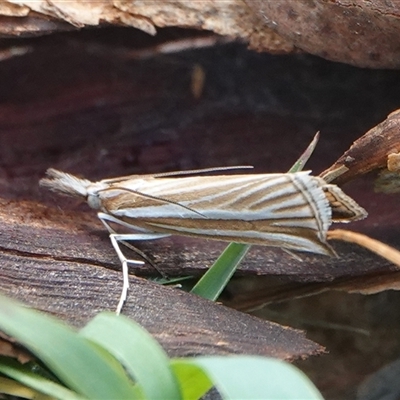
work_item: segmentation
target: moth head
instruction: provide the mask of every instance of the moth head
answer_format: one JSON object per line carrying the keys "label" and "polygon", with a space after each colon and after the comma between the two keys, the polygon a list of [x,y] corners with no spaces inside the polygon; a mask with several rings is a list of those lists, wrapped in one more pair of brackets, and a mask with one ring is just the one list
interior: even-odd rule
{"label": "moth head", "polygon": [[98,210],[102,208],[102,205],[100,197],[100,191],[105,188],[101,184],[101,182],[97,182],[95,183],[91,183],[87,190],[86,200],[89,206],[93,209]]}
{"label": "moth head", "polygon": [[41,179],[39,183],[41,186],[46,187],[53,191],[66,195],[84,198],[91,208],[98,209],[101,207],[99,196],[99,191],[105,186],[100,182],[96,182],[94,183],[86,179],[79,178],[73,175],[50,168],[46,172],[46,178]]}

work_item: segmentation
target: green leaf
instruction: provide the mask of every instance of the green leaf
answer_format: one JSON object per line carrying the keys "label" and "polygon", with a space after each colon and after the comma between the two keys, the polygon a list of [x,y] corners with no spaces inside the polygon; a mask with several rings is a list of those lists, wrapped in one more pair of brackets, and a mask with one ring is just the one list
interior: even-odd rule
{"label": "green leaf", "polygon": [[184,359],[171,359],[171,365],[175,374],[175,375],[179,382],[182,395],[182,399],[189,400],[198,399],[205,395],[213,386],[212,382],[207,375],[203,372],[202,368],[199,367],[190,362],[188,362]]}
{"label": "green leaf", "polygon": [[[31,368],[25,365],[22,365],[12,358],[0,356],[0,373],[1,373],[30,388],[40,393],[59,399],[80,400],[85,398],[76,393],[71,391],[63,386],[40,375],[33,372]],[[39,398],[35,395],[28,398]],[[0,391],[3,387],[0,385]],[[44,397],[48,396],[41,396]]]}
{"label": "green leaf", "polygon": [[235,243],[230,243],[212,266],[202,277],[193,288],[191,292],[202,297],[213,301],[217,300],[220,294],[225,287],[236,270],[238,266],[247,253],[251,246],[250,245]]}
{"label": "green leaf", "polygon": [[156,340],[144,329],[140,325],[129,319],[121,315],[117,316],[112,313],[105,312],[98,315],[80,331],[81,335],[106,349],[117,359],[122,363],[128,372],[135,380],[144,394],[145,398],[152,399],[160,398],[177,399],[181,398],[179,386],[171,368],[169,358]]}
{"label": "green leaf", "polygon": [[133,399],[137,394],[132,382],[128,377],[121,366],[116,363],[110,364],[109,360],[110,356],[105,356],[105,351],[100,350],[92,343],[67,326],[53,318],[23,306],[16,302],[0,295],[0,330],[13,337],[32,352],[64,383],[70,388],[90,399]]}
{"label": "green leaf", "polygon": [[202,368],[212,381],[215,386],[224,399],[235,399],[239,400],[250,399],[274,399],[297,400],[301,399],[314,400],[323,400],[322,396],[309,379],[299,370],[293,366],[280,360],[266,358],[255,356],[232,356],[228,357],[200,357],[191,359],[191,362],[195,365]]}

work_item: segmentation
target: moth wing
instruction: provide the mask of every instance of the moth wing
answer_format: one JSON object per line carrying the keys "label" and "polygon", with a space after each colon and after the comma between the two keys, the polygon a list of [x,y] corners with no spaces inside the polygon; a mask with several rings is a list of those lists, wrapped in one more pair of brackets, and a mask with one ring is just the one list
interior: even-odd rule
{"label": "moth wing", "polygon": [[345,223],[360,220],[366,218],[368,214],[366,210],[360,206],[357,202],[343,192],[338,186],[331,184],[327,184],[323,186],[323,189],[331,207],[332,211],[332,218],[333,222],[343,222]]}
{"label": "moth wing", "polygon": [[[131,196],[127,196],[128,201],[122,202],[123,194],[114,202],[109,203],[110,212],[117,217],[138,226],[155,231],[173,234],[206,237],[211,239],[281,247],[327,254],[333,254],[330,246],[326,244],[326,232],[331,222],[331,209],[322,189],[323,180],[311,176],[306,172],[291,174],[265,174],[182,178],[178,179],[164,178],[149,180],[125,182],[123,184],[147,194],[160,197],[162,201],[148,199],[134,200]],[[129,200],[134,203],[129,208]],[[198,214],[204,215],[202,219]],[[184,208],[175,203],[180,203]]]}

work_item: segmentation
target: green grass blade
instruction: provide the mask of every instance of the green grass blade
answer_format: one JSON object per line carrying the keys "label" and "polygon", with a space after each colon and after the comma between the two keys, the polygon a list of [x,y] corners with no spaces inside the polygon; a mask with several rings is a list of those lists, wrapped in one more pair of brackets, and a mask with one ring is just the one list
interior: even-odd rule
{"label": "green grass blade", "polygon": [[55,398],[44,395],[39,392],[11,379],[0,377],[0,397],[2,399],[5,397],[1,396],[3,394],[14,396],[18,398],[40,400],[52,400]]}
{"label": "green grass blade", "polygon": [[121,315],[117,316],[113,313],[104,312],[98,315],[80,331],[81,335],[103,347],[124,365],[129,374],[135,379],[146,399],[159,399],[163,398],[174,399],[180,399],[181,397],[179,386],[170,366],[170,362],[168,357],[165,352],[159,344],[148,332],[135,322]]}
{"label": "green grass blade", "polygon": [[[21,364],[11,358],[0,356],[0,373],[9,377],[29,388],[33,389],[38,392],[56,399],[81,400],[85,398],[59,384],[33,372],[30,367]],[[33,398],[37,398],[35,395]],[[1,391],[1,384],[0,389]]]}
{"label": "green grass blade", "polygon": [[227,284],[251,246],[237,243],[230,243],[212,266],[202,277],[193,288],[191,292],[209,300],[215,301]]}
{"label": "green grass blade", "polygon": [[182,400],[191,400],[198,399],[205,395],[213,386],[212,382],[202,368],[197,366],[190,362],[186,362],[186,359],[171,359],[171,365],[175,374],[176,378],[178,379],[182,395]]}
{"label": "green grass blade", "polygon": [[223,399],[237,400],[252,399],[274,399],[297,400],[301,399],[314,400],[323,400],[322,396],[309,379],[299,370],[293,366],[280,360],[266,358],[255,356],[233,356],[229,357],[200,357],[191,359],[191,362],[201,368],[209,377],[221,395]]}
{"label": "green grass blade", "polygon": [[303,169],[306,163],[309,159],[313,152],[314,151],[319,139],[319,132],[317,132],[309,145],[299,158],[293,165],[289,170],[288,172],[292,173],[300,171]]}
{"label": "green grass blade", "polygon": [[[193,288],[191,292],[207,299],[215,301],[227,284],[242,260],[249,250],[251,246],[246,244],[234,243],[230,243],[219,257]],[[301,171],[304,166],[313,152],[319,139],[319,133],[318,131],[307,148],[291,168],[288,172],[296,172]]]}
{"label": "green grass blade", "polygon": [[25,307],[3,296],[0,296],[0,330],[13,337],[33,353],[69,388],[90,399],[134,399],[136,393],[133,384],[119,364],[109,362],[110,356],[106,357],[103,351],[69,327],[51,317]]}

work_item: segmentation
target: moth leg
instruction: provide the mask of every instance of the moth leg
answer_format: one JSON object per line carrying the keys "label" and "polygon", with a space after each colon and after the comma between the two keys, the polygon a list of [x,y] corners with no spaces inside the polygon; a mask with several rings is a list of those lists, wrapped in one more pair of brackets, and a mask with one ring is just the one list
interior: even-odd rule
{"label": "moth leg", "polygon": [[[117,233],[109,224],[106,220],[122,225],[129,227],[131,229],[137,229],[134,225],[127,224],[120,220],[114,217],[104,213],[98,213],[99,218],[110,234],[115,234]],[[146,254],[136,247],[126,242],[127,241],[119,240],[122,244],[138,254],[152,266],[163,278],[167,279],[167,277],[156,265]],[[153,233],[149,231],[144,231],[143,235],[138,233],[130,240],[151,240],[169,236],[168,234],[163,234]]]}
{"label": "moth leg", "polygon": [[[107,229],[109,232],[113,233],[115,232],[111,227],[106,221],[109,221],[115,223],[115,224],[123,226],[129,229],[139,231],[137,232],[151,233],[155,233],[153,232],[136,226],[128,223],[109,214],[101,212],[100,211],[97,215],[98,217]],[[163,235],[168,236],[168,234],[154,234],[156,235]],[[158,238],[158,236],[157,237],[154,238]],[[142,239],[145,240],[147,239]]]}
{"label": "moth leg", "polygon": [[282,250],[291,256],[291,257],[300,262],[304,261],[303,260],[301,257],[292,251],[286,248],[282,248]]}
{"label": "moth leg", "polygon": [[117,234],[107,221],[113,222],[117,224],[125,226],[131,229],[135,227],[105,213],[98,213],[99,218],[110,234],[109,236],[112,244],[122,265],[123,279],[123,286],[119,302],[117,307],[116,314],[119,315],[126,299],[129,287],[128,268],[128,263],[139,264],[143,264],[143,261],[127,259],[120,248],[119,242],[136,252],[146,260],[165,278],[165,274],[160,270],[154,264],[143,252],[126,242],[126,240],[149,240],[164,237],[170,235],[147,232],[127,234]]}
{"label": "moth leg", "polygon": [[[111,233],[109,236],[112,244],[115,250],[122,265],[123,279],[123,286],[119,302],[117,307],[116,314],[119,315],[125,301],[127,297],[127,293],[129,288],[128,263],[139,264],[144,264],[144,262],[142,261],[127,259],[122,252],[119,245],[119,242],[123,243],[127,240],[146,240],[142,239],[147,235],[142,233],[136,234],[121,234]],[[148,235],[153,236],[152,233]]]}

